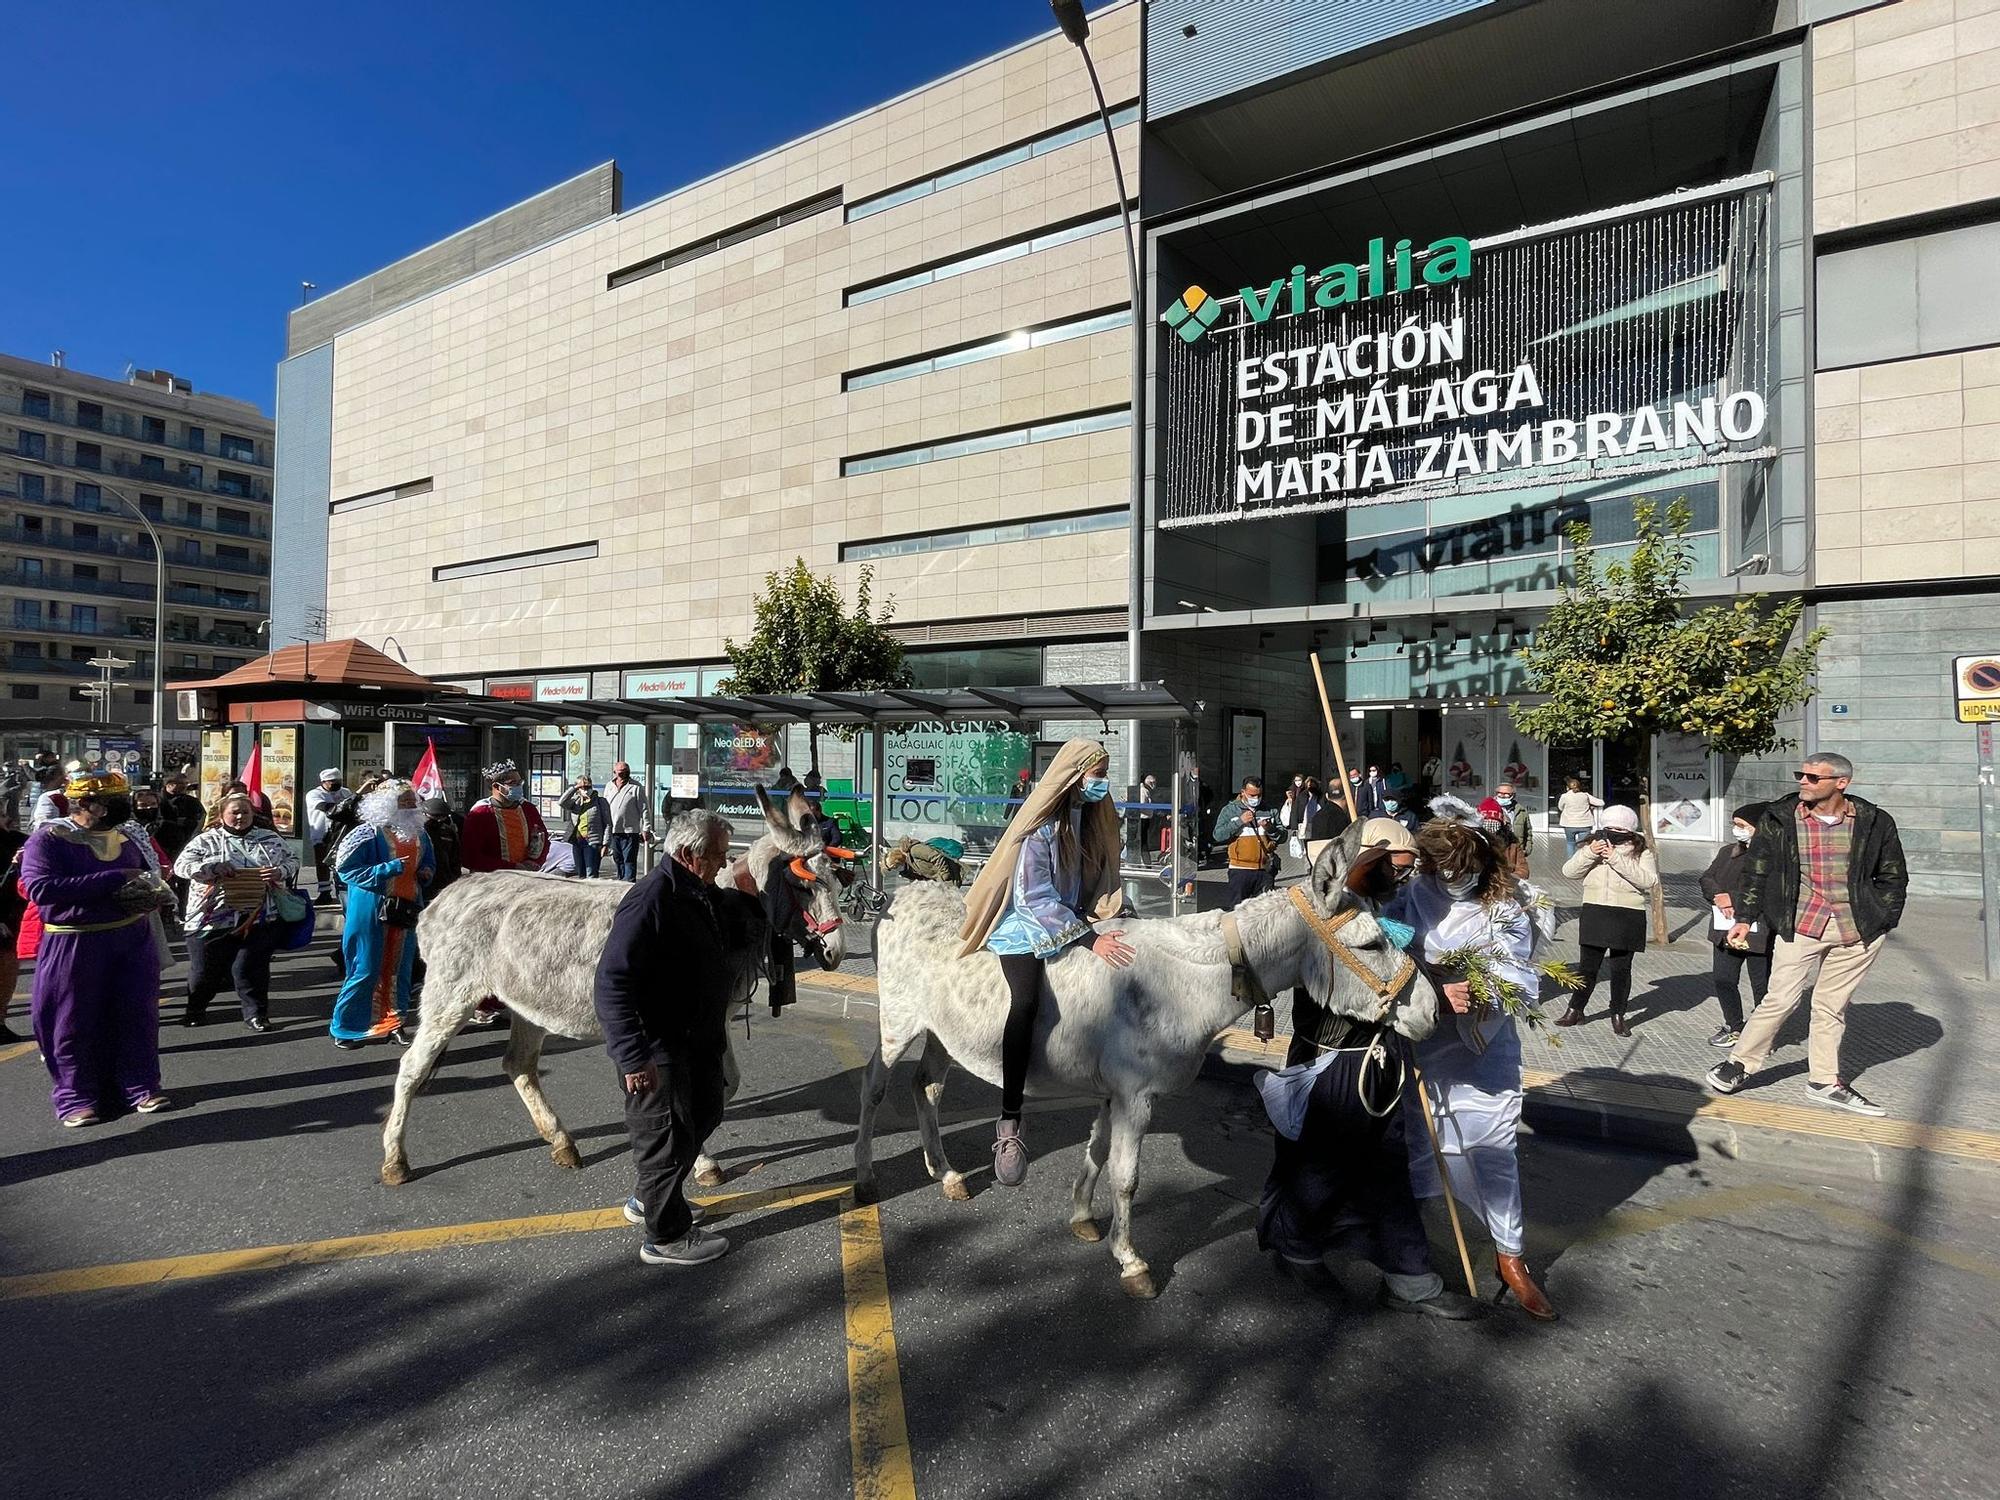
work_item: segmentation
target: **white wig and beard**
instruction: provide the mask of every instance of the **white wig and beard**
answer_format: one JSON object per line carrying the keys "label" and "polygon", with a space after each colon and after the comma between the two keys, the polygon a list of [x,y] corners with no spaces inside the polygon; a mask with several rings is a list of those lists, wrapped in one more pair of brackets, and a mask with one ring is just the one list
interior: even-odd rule
{"label": "white wig and beard", "polygon": [[360,800],[360,815],[364,823],[386,833],[392,831],[400,834],[407,840],[416,841],[424,830],[424,813],[421,807],[402,807],[399,800],[413,790],[410,782],[392,780],[381,782],[375,790]]}

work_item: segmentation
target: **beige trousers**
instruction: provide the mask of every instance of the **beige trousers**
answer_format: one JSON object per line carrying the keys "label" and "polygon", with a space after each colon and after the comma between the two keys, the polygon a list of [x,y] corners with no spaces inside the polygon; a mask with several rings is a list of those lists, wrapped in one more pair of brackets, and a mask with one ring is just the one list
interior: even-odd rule
{"label": "beige trousers", "polygon": [[1849,1002],[1886,940],[1886,933],[1868,944],[1839,942],[1831,922],[1819,939],[1800,935],[1774,942],[1767,994],[1748,1019],[1730,1056],[1753,1075],[1761,1068],[1779,1032],[1810,984],[1813,990],[1808,1047],[1808,1080],[1817,1084],[1831,1084],[1840,1077],[1839,1060]]}

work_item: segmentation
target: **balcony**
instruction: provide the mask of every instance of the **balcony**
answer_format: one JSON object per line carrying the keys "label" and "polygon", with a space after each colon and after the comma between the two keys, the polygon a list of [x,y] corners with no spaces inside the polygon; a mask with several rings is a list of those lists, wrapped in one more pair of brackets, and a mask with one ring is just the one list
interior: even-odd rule
{"label": "balcony", "polygon": [[10,622],[0,617],[0,634],[32,637],[65,636],[120,639],[151,644],[153,632],[149,623],[140,629],[134,629],[131,622],[102,622],[81,628],[68,619],[31,618],[15,615]]}
{"label": "balcony", "polygon": [[[226,493],[212,486],[206,473],[202,479],[119,460],[94,465],[77,463],[57,455],[31,455],[17,449],[0,450],[0,464],[26,464],[85,474],[109,474],[137,487],[148,488],[166,487],[209,495]],[[232,493],[229,497],[267,505],[272,497],[268,488],[253,486],[247,493]]]}
{"label": "balcony", "polygon": [[[251,575],[261,578],[269,574],[269,562],[259,562],[254,559],[234,559],[211,555],[199,555],[170,551],[167,559],[170,570],[181,568],[201,569]],[[146,555],[150,562],[150,551]]]}
{"label": "balcony", "polygon": [[166,437],[148,436],[141,420],[122,413],[106,410],[98,423],[80,421],[73,415],[66,415],[58,406],[46,414],[31,410],[23,397],[0,402],[0,412],[20,416],[29,421],[81,431],[99,432],[141,444],[268,469],[272,466],[268,460],[256,458],[254,443],[247,451],[241,443],[226,442],[218,436],[214,441],[191,444]]}
{"label": "balcony", "polygon": [[[170,602],[193,605],[243,614],[261,615],[265,612],[257,594],[246,592],[241,599],[227,598],[222,591],[169,583],[166,596]],[[0,581],[4,581],[4,575],[0,575]]]}
{"label": "balcony", "polygon": [[0,586],[31,590],[41,594],[65,594],[76,593],[123,598],[152,600],[155,591],[153,583],[130,583],[113,580],[82,578],[15,569],[0,571]]}
{"label": "balcony", "polygon": [[66,553],[79,552],[130,559],[152,564],[155,558],[150,543],[139,544],[123,543],[107,537],[85,538],[73,534],[33,530],[16,526],[0,526],[0,544],[34,547]]}
{"label": "balcony", "polygon": [[[49,675],[83,678],[98,676],[98,670],[85,662],[77,662],[34,655],[19,655],[11,653],[0,659],[5,665],[0,669],[11,674],[26,674]],[[114,676],[114,681],[122,680]]]}
{"label": "balcony", "polygon": [[[13,488],[0,486],[0,500],[95,516],[104,516],[128,525],[136,525],[130,510],[113,502],[102,500],[92,501],[46,495],[33,498],[25,497]],[[235,521],[205,516],[200,520],[156,514],[152,509],[142,507],[147,518],[159,527],[201,531],[213,534],[269,541],[269,526],[253,521]],[[0,465],[4,465],[8,456],[0,453]]]}

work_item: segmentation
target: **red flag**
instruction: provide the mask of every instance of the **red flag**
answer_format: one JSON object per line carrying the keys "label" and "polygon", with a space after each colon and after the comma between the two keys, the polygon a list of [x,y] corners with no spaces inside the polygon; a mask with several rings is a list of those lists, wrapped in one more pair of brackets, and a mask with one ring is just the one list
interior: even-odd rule
{"label": "red flag", "polygon": [[253,745],[251,754],[238,778],[251,795],[254,808],[268,806],[262,788],[261,737]]}
{"label": "red flag", "polygon": [[413,787],[420,799],[444,795],[444,788],[436,760],[434,745],[427,736],[426,748],[415,769],[412,780]]}

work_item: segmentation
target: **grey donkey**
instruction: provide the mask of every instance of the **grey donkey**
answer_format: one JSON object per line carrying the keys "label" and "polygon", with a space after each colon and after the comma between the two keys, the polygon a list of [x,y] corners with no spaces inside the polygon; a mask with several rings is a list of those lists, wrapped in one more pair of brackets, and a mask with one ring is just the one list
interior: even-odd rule
{"label": "grey donkey", "polygon": [[[403,1057],[383,1135],[382,1182],[398,1186],[409,1179],[405,1134],[410,1101],[428,1080],[446,1046],[485,996],[495,996],[513,1013],[502,1064],[558,1166],[579,1168],[582,1160],[539,1085],[539,1060],[546,1035],[593,1041],[602,1037],[593,1002],[594,973],[616,911],[630,885],[505,870],[465,876],[450,886],[419,918],[418,939],[428,967],[416,1038]],[[833,866],[812,826],[810,805],[796,793],[780,811],[759,787],[757,794],[768,828],[740,860],[761,899],[762,910],[830,970],[841,962],[845,948]],[[713,1022],[726,1030],[728,1012],[750,997],[760,976],[768,929],[756,920],[731,937],[739,968]],[[706,1155],[696,1162],[695,1181],[704,1187],[721,1185],[721,1168]],[[732,1048],[724,1057],[726,1092],[733,1097],[740,1076]]]}
{"label": "grey donkey", "polygon": [[[1109,1164],[1113,1197],[1110,1248],[1120,1267],[1122,1290],[1139,1298],[1157,1294],[1150,1270],[1132,1243],[1130,1226],[1140,1150],[1156,1098],[1191,1083],[1215,1034],[1250,1008],[1251,1000],[1236,986],[1220,912],[1123,921],[1104,925],[1122,932],[1135,953],[1131,966],[1116,970],[1079,945],[1049,963],[1026,1085],[1029,1096],[1080,1095],[1101,1101],[1072,1194],[1071,1231],[1081,1241],[1101,1239],[1093,1203],[1100,1173]],[[953,1059],[996,1088],[1001,1080],[1001,1038],[1010,998],[997,959],[988,952],[954,958],[966,905],[952,886],[925,882],[901,890],[877,932],[880,1042],[863,1075],[856,1149],[856,1195],[869,1202],[876,1192],[872,1154],[874,1119],[896,1062],[921,1041],[923,1054],[911,1082],[926,1166],[952,1200],[972,1196],[945,1156],[937,1104]],[[1376,1017],[1384,1002],[1324,942],[1283,890],[1247,900],[1233,912],[1247,966],[1271,996],[1300,985],[1337,1013]],[[1372,905],[1346,888],[1345,874],[1362,849],[1358,824],[1321,854],[1305,884],[1311,905],[1322,920],[1353,912],[1332,936],[1365,971],[1387,981],[1402,958],[1374,918]],[[1428,985],[1407,985],[1390,999],[1393,1029],[1419,1039],[1434,1026],[1436,998]]]}

